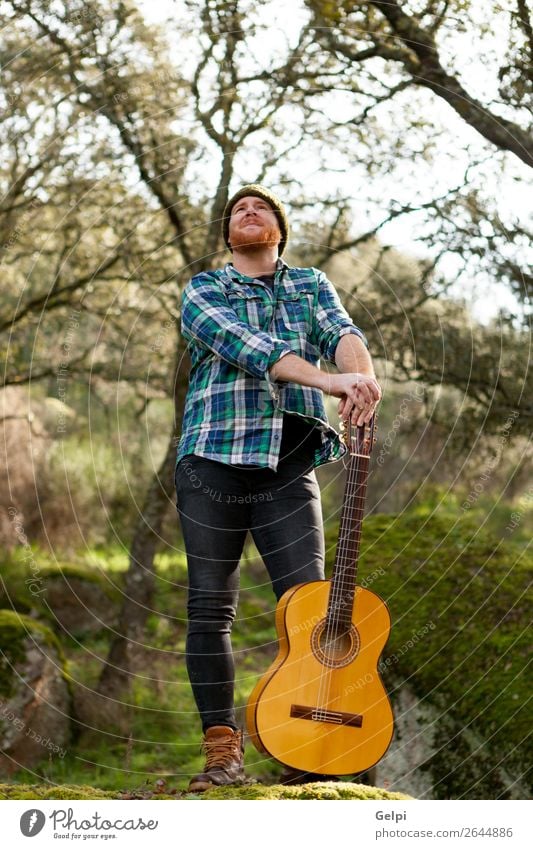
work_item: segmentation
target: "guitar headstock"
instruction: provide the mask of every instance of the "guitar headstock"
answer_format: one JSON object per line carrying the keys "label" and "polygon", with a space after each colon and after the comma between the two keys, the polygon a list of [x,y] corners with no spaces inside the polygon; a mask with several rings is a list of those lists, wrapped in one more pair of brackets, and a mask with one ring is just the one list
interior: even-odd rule
{"label": "guitar headstock", "polygon": [[375,432],[377,430],[376,417],[375,412],[369,422],[362,425],[356,425],[352,423],[350,418],[341,420],[341,437],[344,442],[352,453],[369,456],[376,441]]}

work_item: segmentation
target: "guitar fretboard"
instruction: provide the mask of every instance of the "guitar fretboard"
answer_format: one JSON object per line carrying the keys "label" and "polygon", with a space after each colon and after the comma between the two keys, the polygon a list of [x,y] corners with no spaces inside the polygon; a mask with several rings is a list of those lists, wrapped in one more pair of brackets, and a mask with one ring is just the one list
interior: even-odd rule
{"label": "guitar fretboard", "polygon": [[[357,570],[370,458],[369,453],[365,453],[360,450],[353,450],[350,455],[350,459],[347,471],[340,525],[327,612],[327,629],[330,634],[338,634],[347,631],[351,625],[356,588]],[[364,426],[357,429],[364,432]],[[365,444],[370,444],[368,438]],[[359,435],[358,442],[362,441]]]}

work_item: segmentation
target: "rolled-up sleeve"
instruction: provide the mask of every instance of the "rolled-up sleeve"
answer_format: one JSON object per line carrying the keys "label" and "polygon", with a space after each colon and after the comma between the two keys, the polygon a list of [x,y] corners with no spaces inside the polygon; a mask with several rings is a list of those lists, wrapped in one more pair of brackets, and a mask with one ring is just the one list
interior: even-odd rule
{"label": "rolled-up sleeve", "polygon": [[347,333],[351,333],[360,337],[368,349],[368,342],[363,332],[353,322],[343,305],[335,288],[322,271],[315,269],[318,282],[318,289],[317,306],[314,317],[313,335],[322,357],[327,361],[335,364],[335,354],[340,338]]}
{"label": "rolled-up sleeve", "polygon": [[252,327],[239,319],[235,311],[231,308],[221,285],[216,278],[206,273],[194,276],[185,287],[182,299],[181,322],[181,330],[184,337],[188,342],[193,342],[253,376],[259,378],[266,379],[270,387],[271,383],[268,371],[280,357],[292,352],[288,343]]}

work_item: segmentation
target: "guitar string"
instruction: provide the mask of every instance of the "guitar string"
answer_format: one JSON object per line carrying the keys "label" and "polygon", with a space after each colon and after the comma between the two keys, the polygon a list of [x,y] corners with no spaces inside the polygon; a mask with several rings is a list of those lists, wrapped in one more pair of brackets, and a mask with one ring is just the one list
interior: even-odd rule
{"label": "guitar string", "polygon": [[[342,527],[341,539],[343,544],[341,556],[344,561],[340,570],[341,578],[336,582],[338,588],[337,595],[341,595],[345,588],[349,587],[353,584],[355,589],[355,574],[346,582],[347,567],[350,560],[346,555],[355,555],[358,549],[361,535],[361,524],[362,518],[359,514],[357,517],[357,527],[354,532],[350,532],[350,528]],[[350,472],[353,468],[354,473],[349,479],[350,485],[357,484],[357,488],[353,492],[349,492],[349,505],[350,511],[346,510],[348,524],[353,525],[353,514],[358,507],[353,503],[356,501],[365,501],[365,495],[359,495],[360,490],[366,491],[366,482],[360,482],[360,473],[362,470],[362,463],[358,462],[351,465]],[[349,544],[352,539],[358,544],[354,547]],[[358,456],[364,456],[368,459],[367,455],[355,455]]]}
{"label": "guitar string", "polygon": [[[357,564],[354,562],[354,568],[348,578],[346,574],[348,570],[344,570],[339,585],[341,595],[346,589],[350,590],[350,595],[352,595],[352,607],[350,619],[350,624],[352,624],[355,611],[355,604],[357,597],[356,589],[357,569]],[[353,534],[348,535],[353,538],[356,545],[352,548],[346,544],[344,548],[345,555],[349,562],[355,559],[355,555],[359,553],[360,543],[362,528],[362,517],[360,514],[357,519],[357,526]],[[366,482],[362,483],[359,480],[360,467],[357,468],[357,486],[358,490],[363,490],[366,494]]]}
{"label": "guitar string", "polygon": [[[344,566],[343,562],[344,556],[343,540],[345,540],[348,522],[349,508],[348,502],[352,483],[353,471],[355,464],[352,457],[348,467],[346,485],[345,490],[349,497],[344,502],[341,516],[340,531],[339,557],[335,559],[334,570],[326,615],[326,622],[324,630],[325,644],[324,653],[326,661],[331,659],[332,655],[329,648],[329,643],[331,636],[328,632],[329,610],[335,611],[340,595],[339,583],[335,580],[335,574],[343,573]],[[326,663],[321,662],[319,685],[317,697],[317,707],[319,711],[326,711],[328,707],[327,695],[330,690],[331,678],[331,667]]]}
{"label": "guitar string", "polygon": [[[349,534],[346,536],[358,544],[353,547],[348,544],[343,545],[345,554],[351,555],[353,560],[358,552],[361,535],[361,520],[359,520],[359,526],[353,534]],[[351,576],[346,585],[345,580],[345,575],[342,576],[337,583],[339,587],[345,588],[345,586],[350,587],[352,583],[355,583],[355,574],[353,580]],[[366,492],[366,484],[359,484],[357,489],[364,489]],[[355,496],[357,498],[362,498],[363,501],[365,497]]]}
{"label": "guitar string", "polygon": [[[346,555],[346,542],[349,537],[350,517],[352,512],[351,497],[354,483],[358,480],[359,464],[359,456],[355,454],[356,460],[352,459],[348,471],[346,490],[348,497],[345,502],[341,522],[339,556],[336,562],[337,570],[333,577],[332,593],[329,600],[328,609],[334,612],[333,618],[336,619],[345,587],[345,575],[348,562]],[[319,710],[327,711],[329,702],[331,689],[332,667],[328,664],[322,664],[318,696],[318,704]],[[338,636],[338,622],[335,622],[333,633],[337,634],[332,640],[332,634],[327,629],[325,636],[326,640],[324,653],[326,660],[332,661],[334,657],[334,643]],[[337,580],[339,573],[341,578]]]}
{"label": "guitar string", "polygon": [[[362,467],[360,460],[364,458],[368,460],[370,456],[351,451],[352,457],[358,458],[350,463],[348,470],[348,478],[346,490],[348,495],[341,519],[341,538],[340,555],[336,563],[341,576],[340,580],[336,580],[331,597],[328,601],[328,609],[338,607],[346,589],[353,585],[352,610],[350,617],[350,627],[352,622],[356,596],[356,573],[354,569],[353,580],[346,582],[346,574],[349,563],[348,553],[352,553],[348,542],[351,538],[350,528],[355,510],[355,501],[360,501],[364,503],[365,495],[358,494],[361,490],[366,491],[366,479],[363,484],[360,480],[360,474]],[[318,696],[318,709],[324,711],[328,709],[329,697],[333,667],[322,664]],[[332,642],[327,632],[325,653],[326,659],[332,661],[334,657],[334,643],[338,638],[338,621],[335,628],[336,636]],[[358,514],[356,536],[359,544],[362,517]],[[353,552],[357,551],[357,546]],[[359,505],[356,509],[360,510]]]}

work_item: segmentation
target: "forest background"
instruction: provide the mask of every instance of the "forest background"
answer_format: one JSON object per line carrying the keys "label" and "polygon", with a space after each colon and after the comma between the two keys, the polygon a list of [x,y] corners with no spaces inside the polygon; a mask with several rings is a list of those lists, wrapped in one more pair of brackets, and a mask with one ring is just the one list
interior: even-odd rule
{"label": "forest background", "polygon": [[[183,784],[198,764],[196,719],[184,671],[186,561],[176,514],[173,473],[190,361],[180,333],[180,291],[193,274],[228,261],[220,236],[220,216],[230,192],[247,182],[265,182],[285,200],[293,230],[287,261],[324,268],[354,321],[366,333],[382,389],[363,540],[362,576],[387,600],[395,623],[382,670],[395,702],[399,733],[393,750],[375,776],[376,784],[427,798],[517,798],[531,793],[525,603],[530,573],[532,379],[530,366],[531,242],[531,114],[533,29],[526,3],[460,0],[366,2],[307,0],[290,5],[248,0],[181,0],[157,3],[8,0],[0,3],[2,38],[0,201],[3,501],[0,522],[1,768],[13,787],[83,784],[111,790]],[[235,640],[241,704],[275,649],[273,600],[251,539],[243,561],[243,593]],[[329,569],[333,561],[346,468],[339,463],[317,469],[322,494]],[[254,754],[249,762],[260,778],[275,780],[277,767]],[[49,697],[36,696],[44,680]],[[336,425],[336,404],[327,407]]]}

